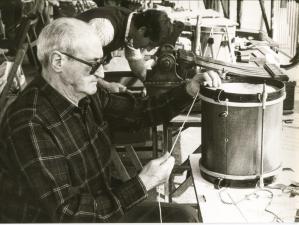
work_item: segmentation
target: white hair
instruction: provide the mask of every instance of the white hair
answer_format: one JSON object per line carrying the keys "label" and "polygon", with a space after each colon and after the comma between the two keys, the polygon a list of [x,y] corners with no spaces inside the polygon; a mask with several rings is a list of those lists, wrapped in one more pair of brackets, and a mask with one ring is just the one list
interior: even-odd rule
{"label": "white hair", "polygon": [[37,56],[43,67],[46,68],[49,63],[49,59],[51,52],[55,51],[55,50],[69,53],[74,55],[81,49],[85,47],[82,45],[82,41],[79,40],[85,40],[87,41],[93,38],[97,39],[100,46],[100,41],[97,37],[94,29],[87,23],[77,19],[73,18],[60,18],[55,20],[43,28],[38,38],[37,43]]}

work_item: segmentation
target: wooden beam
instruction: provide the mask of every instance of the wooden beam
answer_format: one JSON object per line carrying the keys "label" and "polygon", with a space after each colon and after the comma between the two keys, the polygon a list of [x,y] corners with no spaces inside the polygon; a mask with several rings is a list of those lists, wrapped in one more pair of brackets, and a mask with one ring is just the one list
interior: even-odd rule
{"label": "wooden beam", "polygon": [[241,28],[242,13],[242,10],[243,0],[238,0],[237,3],[237,21],[238,25],[237,28]]}
{"label": "wooden beam", "polygon": [[225,1],[227,4],[228,5],[225,5],[224,0],[220,0],[221,5],[222,7],[223,13],[225,18],[229,18],[229,1]]}
{"label": "wooden beam", "polygon": [[271,31],[268,21],[267,16],[265,10],[264,4],[264,0],[259,0],[259,2],[262,13],[263,20],[265,24],[268,36],[271,37]]}
{"label": "wooden beam", "polygon": [[269,37],[273,38],[273,27],[274,21],[273,23],[274,19],[274,0],[271,0],[271,13],[270,17],[271,15],[270,20],[270,24],[271,36]]}

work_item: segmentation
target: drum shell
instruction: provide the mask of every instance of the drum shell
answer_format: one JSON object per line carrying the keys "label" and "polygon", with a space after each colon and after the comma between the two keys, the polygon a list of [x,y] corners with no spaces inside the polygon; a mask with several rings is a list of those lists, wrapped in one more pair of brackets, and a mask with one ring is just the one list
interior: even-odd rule
{"label": "drum shell", "polygon": [[[267,98],[265,102],[265,108],[263,109],[261,101],[262,97],[261,93],[248,94],[240,89],[243,94],[238,94],[234,91],[230,93],[223,90],[216,90],[201,86],[200,94],[202,101],[202,156],[200,162],[200,169],[205,178],[212,182],[216,180],[223,179],[233,181],[238,181],[237,186],[244,184],[250,184],[246,180],[254,182],[249,185],[254,185],[256,180],[260,175],[263,172],[264,178],[273,177],[280,168],[281,164],[280,158],[281,150],[282,120],[283,102],[285,95],[285,86],[283,82],[271,79],[264,79],[237,77],[232,77],[232,79],[223,81],[223,88],[228,91],[225,87],[226,83],[241,83],[245,83],[244,87],[249,88],[248,84],[253,85],[259,85],[258,91],[264,83],[274,88],[267,94]],[[263,163],[261,161],[261,152],[263,142]],[[263,171],[260,169],[263,164]]]}
{"label": "drum shell", "polygon": [[[257,175],[259,172],[259,167],[261,158],[260,151],[261,147],[262,119],[262,111],[261,107],[228,107],[228,117],[221,117],[220,114],[226,110],[226,106],[213,104],[208,102],[202,101],[202,155],[201,164],[207,169],[216,173],[237,176],[244,176]],[[282,133],[282,101],[281,103],[268,106],[265,110],[264,119],[264,167],[264,172],[267,173],[280,167],[281,131]]]}

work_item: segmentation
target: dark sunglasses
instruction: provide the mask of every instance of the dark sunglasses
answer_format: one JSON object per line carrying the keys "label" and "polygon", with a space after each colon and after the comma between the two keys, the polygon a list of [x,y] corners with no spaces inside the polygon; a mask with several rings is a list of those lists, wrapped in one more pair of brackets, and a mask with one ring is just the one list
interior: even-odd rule
{"label": "dark sunglasses", "polygon": [[77,61],[82,63],[91,67],[91,69],[89,73],[91,75],[95,73],[102,64],[103,66],[106,62],[107,57],[105,56],[101,59],[98,60],[94,62],[89,62],[82,59],[76,57],[64,52],[59,52],[62,54],[68,56],[68,57],[73,59]]}

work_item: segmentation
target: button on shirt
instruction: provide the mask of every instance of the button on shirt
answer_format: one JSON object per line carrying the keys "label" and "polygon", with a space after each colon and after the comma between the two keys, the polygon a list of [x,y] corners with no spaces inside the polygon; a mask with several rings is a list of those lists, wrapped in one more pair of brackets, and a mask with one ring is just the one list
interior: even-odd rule
{"label": "button on shirt", "polygon": [[141,180],[137,176],[115,187],[111,184],[111,132],[118,131],[133,132],[141,128],[159,124],[169,120],[180,112],[186,106],[191,103],[192,99],[185,91],[185,85],[180,86],[163,95],[159,98],[136,98],[129,94],[109,94],[100,88],[96,94],[82,99],[77,107],[71,103],[47,83],[40,75],[29,84],[18,98],[9,108],[4,118],[1,129],[0,162],[0,222],[113,222],[120,218],[126,211],[146,198],[147,193]]}

